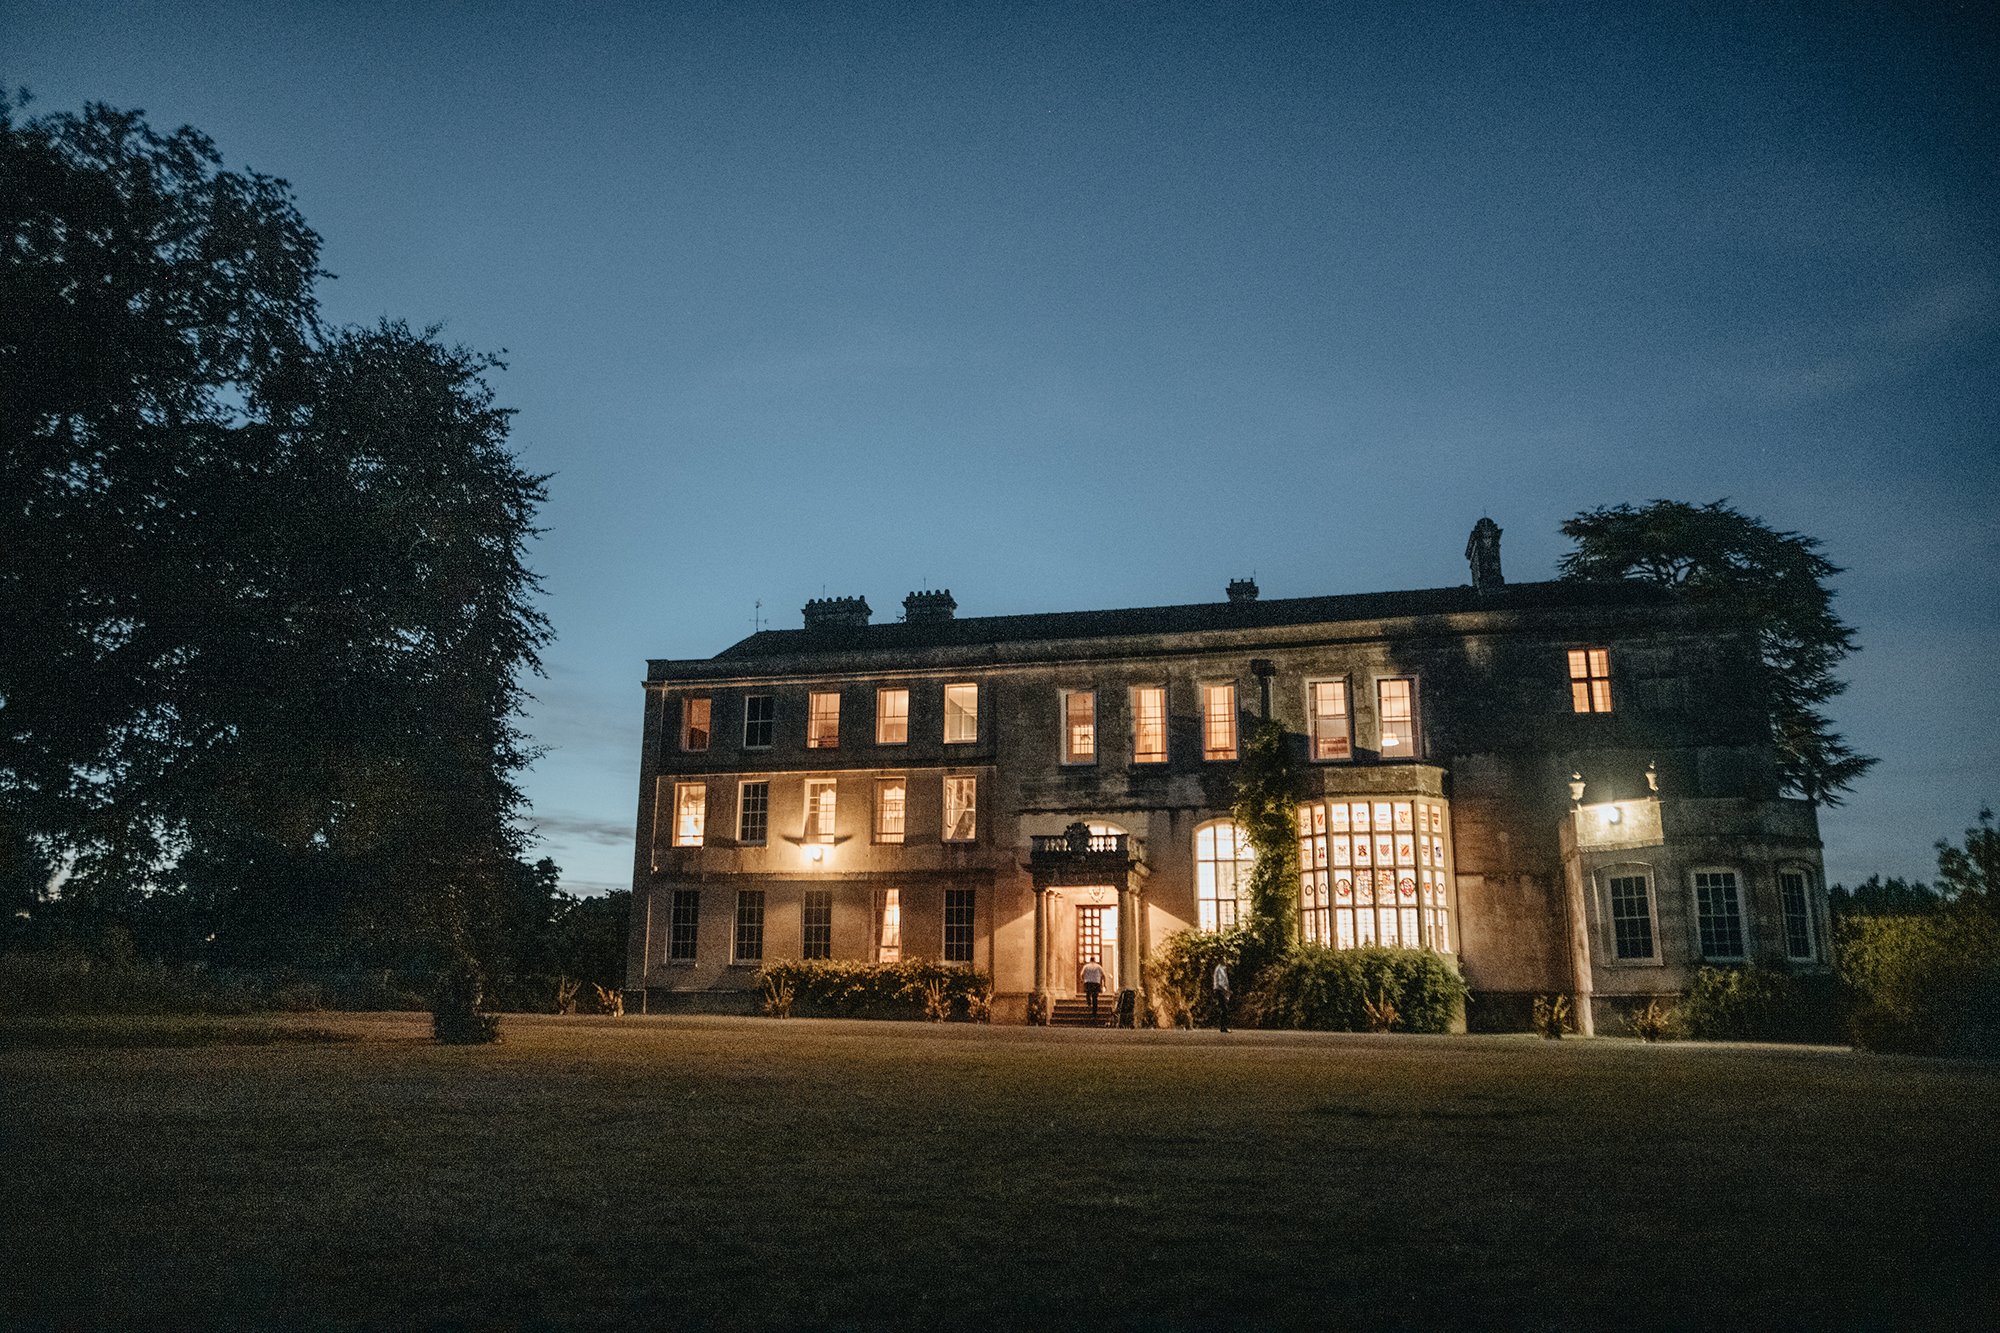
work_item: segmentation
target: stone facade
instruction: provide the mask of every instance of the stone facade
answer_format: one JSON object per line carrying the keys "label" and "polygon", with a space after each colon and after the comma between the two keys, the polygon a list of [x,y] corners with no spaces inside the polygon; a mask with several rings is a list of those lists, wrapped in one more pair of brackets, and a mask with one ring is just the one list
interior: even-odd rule
{"label": "stone facade", "polygon": [[1780,795],[1757,683],[1754,636],[1640,584],[1503,583],[1499,527],[1484,519],[1468,545],[1474,586],[1355,596],[1265,600],[1243,579],[1212,605],[959,619],[949,592],[912,593],[902,622],[874,625],[863,598],[823,599],[807,609],[808,629],[761,632],[710,659],[648,664],[628,984],[647,1007],[754,1008],[757,967],[782,958],[941,957],[992,973],[997,1020],[1024,1020],[1034,994],[1068,995],[1087,956],[1102,961],[1110,990],[1143,989],[1142,959],[1166,934],[1233,914],[1230,810],[1238,749],[1263,716],[1285,727],[1308,775],[1301,811],[1305,932],[1334,945],[1393,940],[1455,955],[1473,989],[1473,1027],[1522,1026],[1535,993],[1590,995],[1578,1018],[1615,1024],[1642,997],[1679,991],[1700,962],[1778,955],[1808,968],[1825,960],[1826,908],[1814,808]]}

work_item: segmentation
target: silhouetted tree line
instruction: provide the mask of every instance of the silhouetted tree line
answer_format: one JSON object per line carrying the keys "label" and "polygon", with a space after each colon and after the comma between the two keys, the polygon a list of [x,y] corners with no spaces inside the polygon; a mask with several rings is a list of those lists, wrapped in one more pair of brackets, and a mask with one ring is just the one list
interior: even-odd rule
{"label": "silhouetted tree line", "polygon": [[115,927],[154,956],[240,966],[431,968],[469,955],[491,972],[525,966],[575,907],[556,894],[553,862],[528,862],[518,773],[535,755],[517,720],[550,633],[525,556],[547,480],[519,468],[486,377],[500,362],[390,319],[367,328],[324,325],[316,298],[320,245],[281,179],[224,169],[213,143],[192,128],[161,135],[139,114],[99,106],[23,120],[21,98],[0,98],[0,730],[0,889],[15,912],[81,940]]}

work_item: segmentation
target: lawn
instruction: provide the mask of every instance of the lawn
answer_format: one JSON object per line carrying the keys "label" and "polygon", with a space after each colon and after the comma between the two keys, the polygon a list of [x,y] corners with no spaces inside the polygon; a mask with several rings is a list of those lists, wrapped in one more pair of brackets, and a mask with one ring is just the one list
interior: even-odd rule
{"label": "lawn", "polygon": [[506,1019],[499,1047],[437,1048],[422,1016],[309,1016],[183,1024],[139,1021],[60,1032],[0,1024],[0,1316],[9,1326],[939,1327],[1339,1327],[1982,1326],[2000,1302],[1994,1237],[2000,1234],[2000,1070],[1830,1051],[1493,1038],[1079,1031],[712,1018]]}

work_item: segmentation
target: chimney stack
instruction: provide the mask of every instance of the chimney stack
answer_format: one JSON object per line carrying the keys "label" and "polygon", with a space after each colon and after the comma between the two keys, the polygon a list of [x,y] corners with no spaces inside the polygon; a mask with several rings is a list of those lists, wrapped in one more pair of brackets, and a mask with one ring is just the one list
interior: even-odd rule
{"label": "chimney stack", "polygon": [[905,623],[932,623],[954,619],[956,603],[949,589],[933,591],[911,591],[903,601]]}
{"label": "chimney stack", "polygon": [[1255,602],[1259,595],[1258,584],[1251,578],[1239,578],[1230,580],[1227,586],[1228,601],[1232,604],[1244,604]]}
{"label": "chimney stack", "polygon": [[1465,555],[1471,567],[1472,583],[1476,590],[1482,592],[1496,591],[1504,585],[1501,563],[1500,544],[1502,530],[1490,517],[1482,516],[1473,527],[1467,543]]}
{"label": "chimney stack", "polygon": [[806,630],[861,628],[869,625],[871,610],[865,597],[829,597],[809,600],[803,608],[803,613]]}

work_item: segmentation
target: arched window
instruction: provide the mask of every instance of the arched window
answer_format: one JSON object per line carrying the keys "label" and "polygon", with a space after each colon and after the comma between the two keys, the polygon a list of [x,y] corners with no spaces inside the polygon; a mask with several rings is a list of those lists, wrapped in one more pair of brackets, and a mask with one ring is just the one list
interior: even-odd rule
{"label": "arched window", "polygon": [[1246,836],[1232,821],[1220,820],[1201,825],[1196,831],[1197,904],[1199,928],[1209,931],[1226,929],[1237,924],[1241,905],[1248,892],[1249,874],[1256,858]]}

